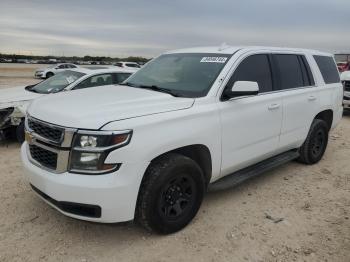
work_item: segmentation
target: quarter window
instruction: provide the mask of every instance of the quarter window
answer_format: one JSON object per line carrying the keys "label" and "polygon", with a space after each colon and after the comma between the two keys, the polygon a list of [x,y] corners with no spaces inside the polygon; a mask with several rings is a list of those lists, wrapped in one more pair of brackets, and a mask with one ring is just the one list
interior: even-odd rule
{"label": "quarter window", "polygon": [[334,61],[333,57],[325,56],[321,56],[315,55],[314,58],[320,70],[323,77],[325,83],[328,84],[335,83],[339,83],[340,81],[339,72]]}
{"label": "quarter window", "polygon": [[273,90],[272,77],[269,59],[268,60],[268,55],[264,54],[260,54],[258,55],[254,55],[250,56],[243,61],[237,68],[228,83],[228,88],[231,88],[236,81],[248,81],[257,82],[259,86],[259,93],[269,92]]}

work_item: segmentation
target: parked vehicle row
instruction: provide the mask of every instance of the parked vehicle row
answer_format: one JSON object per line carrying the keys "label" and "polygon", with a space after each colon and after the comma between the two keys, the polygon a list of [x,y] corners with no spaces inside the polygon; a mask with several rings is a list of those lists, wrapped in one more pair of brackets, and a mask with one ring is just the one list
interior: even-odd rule
{"label": "parked vehicle row", "polygon": [[182,229],[193,219],[200,207],[206,191],[227,188],[279,165],[295,159],[304,164],[314,164],[320,161],[327,147],[329,131],[338,124],[342,116],[343,89],[334,59],[331,54],[311,50],[261,47],[229,47],[225,46],[184,49],[163,54],[151,61],[119,85],[108,85],[101,87],[60,93],[35,99],[28,108],[25,124],[26,139],[21,148],[21,155],[27,179],[33,189],[42,199],[65,215],[84,220],[109,223],[125,221],[134,219],[146,228],[161,233],[171,233]]}
{"label": "parked vehicle row", "polygon": [[[59,72],[62,72],[66,70],[80,68],[78,65],[70,63],[62,63],[60,64],[52,65],[46,68],[41,68],[36,70],[34,74],[36,78],[46,79],[51,77]],[[115,66],[126,69],[137,69],[141,67],[138,63],[132,62],[119,62],[115,64]],[[100,68],[102,67],[98,67],[96,68]],[[104,67],[107,68],[109,67]]]}
{"label": "parked vehicle row", "polygon": [[73,90],[83,89],[87,88],[121,83],[138,69],[109,68],[105,69],[89,69],[80,67],[76,67],[73,69],[69,68],[69,70],[65,69],[61,71],[57,70],[53,76],[37,84],[24,87],[22,86],[13,88],[3,89],[0,90],[0,131],[5,137],[7,133],[16,132],[17,139],[22,142],[24,141],[24,119],[27,107],[32,100],[44,95]]}

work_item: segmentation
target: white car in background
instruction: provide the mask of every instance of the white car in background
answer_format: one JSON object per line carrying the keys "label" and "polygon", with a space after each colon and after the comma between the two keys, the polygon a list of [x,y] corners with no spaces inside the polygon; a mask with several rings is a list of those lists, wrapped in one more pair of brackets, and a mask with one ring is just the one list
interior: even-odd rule
{"label": "white car in background", "polygon": [[134,62],[118,62],[114,64],[116,65],[115,66],[121,67],[124,68],[141,68],[141,67],[138,63]]}
{"label": "white car in background", "polygon": [[49,78],[54,75],[60,72],[70,69],[75,69],[79,67],[79,66],[76,65],[71,63],[60,63],[62,64],[58,64],[52,65],[46,68],[37,69],[34,76],[37,78]]}
{"label": "white car in background", "polygon": [[23,87],[24,86],[4,89],[0,90],[0,139],[8,136],[8,134],[15,134],[18,141],[23,142],[24,138],[24,120],[26,109],[29,104],[33,99],[49,94],[57,93],[63,91],[67,91],[80,89],[121,83],[138,69],[125,69],[112,67],[104,69],[95,69],[81,68],[67,70],[58,73],[52,77],[36,84]]}

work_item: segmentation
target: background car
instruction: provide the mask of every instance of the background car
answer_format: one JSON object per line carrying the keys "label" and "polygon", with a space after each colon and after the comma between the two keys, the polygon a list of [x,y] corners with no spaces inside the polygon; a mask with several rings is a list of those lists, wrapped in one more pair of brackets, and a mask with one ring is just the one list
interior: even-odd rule
{"label": "background car", "polygon": [[58,73],[68,69],[75,69],[79,67],[79,66],[76,65],[71,63],[61,63],[63,64],[58,64],[50,66],[46,68],[42,68],[35,71],[35,75],[33,75],[37,78],[48,78]]}
{"label": "background car", "polygon": [[93,69],[83,68],[72,69],[63,71],[37,84],[24,87],[23,86],[4,89],[0,90],[0,137],[6,137],[10,134],[15,134],[18,141],[23,143],[24,137],[24,124],[23,120],[25,116],[26,108],[32,100],[46,94],[50,94],[59,92],[93,87],[121,83],[133,73],[137,71],[137,69],[110,68],[104,69]]}
{"label": "background car", "polygon": [[350,63],[348,62],[338,62],[337,65],[339,72],[343,72],[348,71],[350,70]]}
{"label": "background car", "polygon": [[141,68],[141,67],[138,63],[132,62],[118,62],[114,64],[116,65],[115,66],[121,67],[124,68]]}

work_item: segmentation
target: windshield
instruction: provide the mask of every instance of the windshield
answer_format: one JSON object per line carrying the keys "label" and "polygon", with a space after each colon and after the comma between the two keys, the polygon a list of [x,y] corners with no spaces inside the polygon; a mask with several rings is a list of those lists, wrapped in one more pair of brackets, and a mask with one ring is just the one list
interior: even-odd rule
{"label": "windshield", "polygon": [[201,97],[206,95],[210,89],[211,86],[229,59],[230,55],[220,54],[182,53],[177,54],[168,54],[162,55],[148,63],[124,82],[123,84],[142,88],[155,87],[171,91],[182,97]]}
{"label": "windshield", "polygon": [[61,91],[66,87],[80,78],[86,74],[78,72],[67,70],[66,70],[55,75],[36,85],[32,88],[29,90],[31,91],[44,94],[60,92]]}

